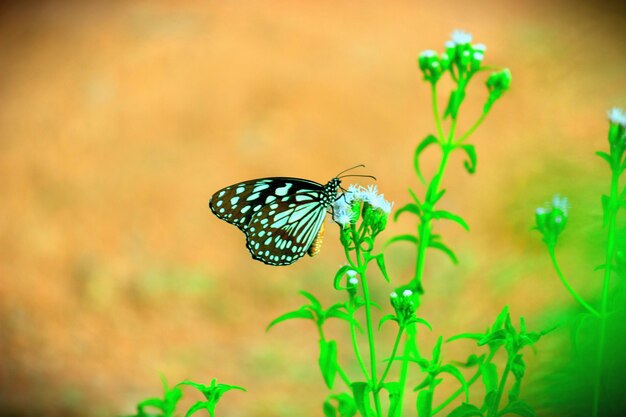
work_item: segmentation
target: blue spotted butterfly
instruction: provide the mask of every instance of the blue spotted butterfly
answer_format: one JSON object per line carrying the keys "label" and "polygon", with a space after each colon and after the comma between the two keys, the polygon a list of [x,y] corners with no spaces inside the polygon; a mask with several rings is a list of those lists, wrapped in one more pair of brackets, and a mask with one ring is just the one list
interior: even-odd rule
{"label": "blue spotted butterfly", "polygon": [[246,246],[253,258],[269,265],[279,266],[290,265],[307,254],[314,256],[319,252],[324,231],[323,226],[326,214],[335,202],[342,178],[341,173],[324,185],[310,180],[286,177],[274,177],[249,180],[226,187],[214,193],[209,202],[210,209],[219,218],[238,227],[246,236]]}

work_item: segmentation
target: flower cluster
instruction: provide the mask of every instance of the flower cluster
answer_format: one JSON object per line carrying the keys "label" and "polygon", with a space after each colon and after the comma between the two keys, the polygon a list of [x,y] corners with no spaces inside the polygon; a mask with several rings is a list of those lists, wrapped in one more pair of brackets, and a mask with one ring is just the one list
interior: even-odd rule
{"label": "flower cluster", "polygon": [[486,82],[486,84],[489,94],[487,101],[484,107],[484,112],[488,111],[495,101],[497,101],[502,95],[505,92],[510,88],[511,80],[511,73],[509,69],[505,69],[500,71],[495,72],[490,75]]}
{"label": "flower cluster", "polygon": [[350,231],[352,225],[357,223],[361,218],[363,223],[361,228],[364,238],[368,236],[372,238],[385,229],[387,223],[387,219],[391,211],[393,204],[386,200],[383,194],[378,194],[377,186],[371,185],[366,187],[350,185],[348,189],[337,198],[333,206],[333,220],[341,226],[342,230],[340,237],[343,244],[348,245],[357,238]]}
{"label": "flower cluster", "polygon": [[348,189],[341,195],[336,200],[333,207],[333,220],[343,227],[358,222],[361,213],[364,217],[372,211],[383,214],[385,218],[390,214],[393,204],[384,199],[384,194],[378,194],[377,186],[371,185],[366,187],[350,185]]}
{"label": "flower cluster", "polygon": [[424,76],[424,79],[431,83],[436,83],[445,71],[450,70],[455,78],[460,78],[467,73],[474,73],[480,69],[486,49],[486,45],[479,43],[471,45],[472,38],[471,34],[456,29],[452,34],[451,40],[447,41],[445,45],[446,51],[439,55],[435,51],[431,50],[422,51],[418,59],[418,65]]}
{"label": "flower cluster", "polygon": [[565,228],[570,207],[567,198],[555,195],[551,201],[536,209],[535,213],[536,217],[536,228],[543,236],[543,240],[549,247],[553,248],[556,243],[558,236]]}
{"label": "flower cluster", "polygon": [[415,320],[415,313],[418,307],[414,301],[413,292],[409,289],[404,289],[401,295],[394,291],[390,295],[390,302],[395,311],[398,324],[402,326]]}

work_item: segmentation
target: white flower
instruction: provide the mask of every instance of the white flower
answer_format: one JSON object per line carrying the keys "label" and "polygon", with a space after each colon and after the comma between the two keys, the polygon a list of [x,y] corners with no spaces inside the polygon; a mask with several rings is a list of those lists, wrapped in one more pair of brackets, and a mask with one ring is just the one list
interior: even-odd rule
{"label": "white flower", "polygon": [[336,204],[333,211],[333,217],[334,221],[342,226],[342,227],[352,223],[353,221],[353,214],[349,206],[344,207],[343,205],[338,208]]}
{"label": "white flower", "polygon": [[473,45],[472,47],[475,51],[479,51],[484,53],[485,52],[487,48],[484,44],[480,43]]}
{"label": "white flower", "polygon": [[346,271],[346,275],[347,275],[352,278],[353,276],[354,278],[357,274],[357,271],[353,270],[354,269],[350,269]]}
{"label": "white flower", "polygon": [[421,52],[419,56],[420,58],[422,57],[426,58],[433,57],[437,55],[435,51],[431,50],[426,50],[422,52]]}
{"label": "white flower", "polygon": [[568,215],[568,211],[570,207],[568,200],[566,197],[562,197],[557,194],[553,198],[551,206],[554,208],[561,210],[566,217]]}
{"label": "white flower", "polygon": [[377,208],[383,210],[386,214],[390,214],[393,203],[388,202],[384,197],[384,193],[376,196],[374,200],[370,202],[370,204],[373,208]]}
{"label": "white flower", "polygon": [[617,107],[614,107],[608,111],[608,117],[610,121],[610,122],[615,123],[621,124],[622,126],[626,127],[626,113],[621,109]]}
{"label": "white flower", "polygon": [[548,210],[544,207],[538,207],[535,211],[537,215],[544,215],[548,213]]}
{"label": "white flower", "polygon": [[377,185],[370,185],[366,187],[368,188],[363,188],[360,194],[361,194],[361,198],[363,201],[373,205],[373,202],[377,199],[378,195]]}
{"label": "white flower", "polygon": [[412,296],[413,292],[409,289],[405,289],[402,294],[404,297],[408,297]]}
{"label": "white flower", "polygon": [[392,292],[390,295],[391,298],[397,298],[398,296],[396,292]]}
{"label": "white flower", "polygon": [[456,45],[454,41],[450,40],[445,43],[445,47],[448,49],[453,48],[455,48]]}
{"label": "white flower", "polygon": [[452,42],[457,45],[462,45],[469,44],[472,40],[472,35],[469,33],[465,32],[461,30],[455,30],[452,34]]}
{"label": "white flower", "polygon": [[478,61],[482,61],[484,58],[484,57],[483,53],[479,52],[474,52],[473,57],[474,59]]}
{"label": "white flower", "polygon": [[349,283],[349,284],[353,285],[357,285],[359,282],[357,278],[355,277],[351,277],[351,279],[350,277],[348,281]]}

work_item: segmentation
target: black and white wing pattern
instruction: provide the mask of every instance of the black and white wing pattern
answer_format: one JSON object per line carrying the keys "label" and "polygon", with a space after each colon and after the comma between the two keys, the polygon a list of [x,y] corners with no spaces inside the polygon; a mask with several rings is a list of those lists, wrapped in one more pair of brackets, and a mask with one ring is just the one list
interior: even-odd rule
{"label": "black and white wing pattern", "polygon": [[246,245],[253,258],[270,265],[289,265],[304,256],[312,245],[322,226],[327,212],[335,200],[340,181],[337,177],[324,185],[304,179],[281,177],[274,177],[246,181],[226,187],[216,192],[209,201],[209,207],[216,216],[238,227],[246,236]]}

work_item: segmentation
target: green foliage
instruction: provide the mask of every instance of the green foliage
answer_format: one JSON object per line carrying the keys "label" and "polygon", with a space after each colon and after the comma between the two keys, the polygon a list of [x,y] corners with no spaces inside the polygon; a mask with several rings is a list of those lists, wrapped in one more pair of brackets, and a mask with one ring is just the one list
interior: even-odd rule
{"label": "green foliage", "polygon": [[[188,381],[179,382],[173,389],[169,389],[166,379],[162,377],[164,392],[163,398],[150,398],[138,403],[137,408],[137,413],[130,417],[171,417],[175,416],[176,407],[183,394],[180,386],[192,386],[201,392],[207,401],[199,401],[190,407],[184,417],[190,416],[200,410],[206,410],[211,417],[215,417],[215,408],[224,393],[232,389],[246,391],[242,387],[224,384],[218,384],[214,378],[209,385]],[[158,410],[157,413],[145,411],[148,407]]]}

